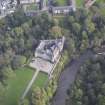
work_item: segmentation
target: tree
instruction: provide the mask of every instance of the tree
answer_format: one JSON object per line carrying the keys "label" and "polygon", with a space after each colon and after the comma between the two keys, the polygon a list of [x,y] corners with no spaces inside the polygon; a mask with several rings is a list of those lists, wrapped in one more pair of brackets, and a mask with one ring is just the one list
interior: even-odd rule
{"label": "tree", "polygon": [[71,25],[75,22],[75,18],[73,16],[69,16],[68,19],[69,24]]}
{"label": "tree", "polygon": [[89,40],[88,39],[86,40],[82,40],[80,48],[80,51],[83,52],[89,47]]}
{"label": "tree", "polygon": [[104,94],[105,96],[105,83],[104,83],[101,88],[102,94]]}
{"label": "tree", "polygon": [[53,27],[52,27],[50,31],[51,35],[55,38],[61,37],[62,35],[62,30],[59,26],[55,26]]}
{"label": "tree", "polygon": [[82,39],[84,40],[88,40],[88,35],[86,31],[82,31]]}
{"label": "tree", "polygon": [[23,29],[21,27],[17,27],[13,30],[15,31],[15,35],[18,37],[24,36],[23,35]]}
{"label": "tree", "polygon": [[81,100],[83,96],[83,91],[81,89],[77,89],[76,92],[75,97],[78,101],[82,101]]}
{"label": "tree", "polygon": [[12,78],[14,76],[14,72],[12,71],[11,67],[4,67],[1,71],[2,77],[3,75],[3,80],[5,80],[9,78]]}
{"label": "tree", "polygon": [[98,105],[105,105],[105,96],[100,94],[98,96]]}
{"label": "tree", "polygon": [[24,100],[21,101],[23,102],[20,101],[19,105],[30,105],[30,103],[28,99],[24,99]]}
{"label": "tree", "polygon": [[70,56],[74,56],[72,55],[74,54],[76,50],[75,41],[71,38],[68,37],[66,40],[67,40],[66,44],[65,44],[68,50]]}
{"label": "tree", "polygon": [[92,21],[92,20],[88,18],[88,20],[87,18],[85,22],[86,26],[86,30],[87,29],[89,33],[91,33],[95,31],[95,25]]}
{"label": "tree", "polygon": [[93,41],[95,49],[96,48],[98,47],[101,46],[101,39],[97,38],[99,37],[94,37],[94,41]]}
{"label": "tree", "polygon": [[43,95],[42,91],[43,92],[39,87],[37,87],[32,91],[31,102],[32,100],[32,105],[47,105],[45,104],[45,100],[43,96]]}
{"label": "tree", "polygon": [[12,68],[15,69],[16,69],[22,66],[26,63],[26,57],[24,56],[17,55],[13,58],[12,63]]}
{"label": "tree", "polygon": [[89,41],[88,36],[86,31],[83,31],[82,34],[82,39],[80,49],[81,53],[82,52],[89,47]]}
{"label": "tree", "polygon": [[72,30],[75,34],[79,34],[81,29],[81,25],[80,24],[75,22],[75,23],[72,24]]}

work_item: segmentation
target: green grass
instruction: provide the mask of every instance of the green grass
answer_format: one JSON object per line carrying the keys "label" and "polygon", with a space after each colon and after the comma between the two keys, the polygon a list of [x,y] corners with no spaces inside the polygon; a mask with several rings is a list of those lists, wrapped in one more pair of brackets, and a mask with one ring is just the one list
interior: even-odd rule
{"label": "green grass", "polygon": [[[24,67],[26,68],[22,68],[20,69],[15,71],[16,76],[15,76],[12,78],[7,80],[8,85],[6,89],[6,94],[4,98],[3,103],[0,103],[0,105],[18,105],[19,100],[23,93],[26,88],[26,87],[31,79],[34,73],[34,71],[30,68],[28,68]],[[48,75],[44,73],[40,72],[39,73],[34,84],[33,83],[33,87],[35,86],[42,87],[44,86],[48,78]]]}
{"label": "green grass", "polygon": [[33,87],[39,86],[37,87],[43,87],[48,79],[48,75],[42,72],[39,72],[39,73],[34,84],[33,83]]}
{"label": "green grass", "polygon": [[59,6],[63,6],[68,5],[67,2],[69,0],[56,0],[56,1]]}
{"label": "green grass", "polygon": [[96,0],[96,2],[101,3],[105,3],[105,0]]}
{"label": "green grass", "polygon": [[21,96],[24,91],[24,90],[31,79],[34,71],[29,68],[20,68],[22,69],[18,70],[15,71],[16,75],[16,76],[11,79],[8,80],[8,86],[6,91],[6,95],[2,104],[0,102],[0,105],[18,105],[18,102]]}
{"label": "green grass", "polygon": [[84,5],[84,0],[76,0],[76,3],[77,7],[83,7]]}

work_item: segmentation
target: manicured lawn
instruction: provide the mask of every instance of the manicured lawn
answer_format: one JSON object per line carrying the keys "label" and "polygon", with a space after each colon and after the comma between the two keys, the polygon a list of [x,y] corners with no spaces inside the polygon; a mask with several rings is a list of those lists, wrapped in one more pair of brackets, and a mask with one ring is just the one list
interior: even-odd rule
{"label": "manicured lawn", "polygon": [[67,2],[69,0],[56,0],[59,6],[63,6],[68,5]]}
{"label": "manicured lawn", "polygon": [[39,72],[39,73],[34,84],[33,83],[33,87],[39,86],[37,87],[43,87],[48,79],[48,75],[42,72]]}
{"label": "manicured lawn", "polygon": [[9,84],[6,91],[6,95],[2,104],[0,102],[0,105],[18,105],[18,102],[21,96],[24,91],[24,90],[31,79],[34,72],[34,71],[29,68],[21,68],[20,70],[16,70],[16,76],[11,79],[8,80],[8,84]]}

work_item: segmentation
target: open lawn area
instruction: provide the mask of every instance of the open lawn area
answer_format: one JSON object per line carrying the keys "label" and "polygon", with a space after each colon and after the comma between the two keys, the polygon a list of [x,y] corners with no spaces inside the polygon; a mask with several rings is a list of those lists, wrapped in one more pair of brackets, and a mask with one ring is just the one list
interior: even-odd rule
{"label": "open lawn area", "polygon": [[33,83],[33,87],[39,86],[37,87],[43,87],[48,79],[48,75],[46,73],[40,72],[39,73],[34,84]]}
{"label": "open lawn area", "polygon": [[28,68],[22,68],[20,69],[15,71],[16,75],[16,76],[11,79],[8,80],[8,86],[6,91],[6,95],[2,104],[0,102],[0,105],[18,105],[18,102],[20,98],[24,91],[24,90],[31,79],[34,72],[32,69]]}
{"label": "open lawn area", "polygon": [[55,0],[59,6],[63,6],[68,5],[68,0]]}

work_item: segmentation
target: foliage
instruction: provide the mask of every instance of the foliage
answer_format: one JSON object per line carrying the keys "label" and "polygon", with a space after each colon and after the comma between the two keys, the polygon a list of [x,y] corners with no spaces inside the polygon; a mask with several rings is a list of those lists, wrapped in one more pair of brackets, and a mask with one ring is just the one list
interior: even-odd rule
{"label": "foliage", "polygon": [[[20,72],[19,68],[25,64],[30,57],[30,56],[34,55],[35,48],[36,48],[39,43],[39,40],[56,38],[64,36],[66,37],[66,40],[64,48],[65,49],[64,54],[61,58],[61,62],[57,66],[53,75],[54,75],[50,82],[48,84],[48,88],[46,89],[38,89],[39,93],[45,94],[45,97],[40,94],[39,94],[38,99],[41,99],[43,96],[43,104],[48,104],[51,98],[54,94],[56,90],[57,86],[57,82],[61,72],[64,68],[71,58],[75,57],[75,54],[79,55],[79,54],[84,52],[87,48],[96,48],[96,49],[105,43],[105,13],[103,12],[103,8],[99,5],[95,4],[91,9],[91,11],[86,10],[81,8],[76,11],[75,13],[71,13],[71,14],[57,20],[54,19],[51,15],[44,13],[40,15],[34,17],[30,17],[30,18],[25,15],[21,9],[13,14],[9,15],[3,19],[0,20],[0,83],[4,86],[8,84],[9,86],[11,83],[10,81],[4,82],[14,74],[13,71],[14,69],[14,72]],[[79,76],[79,83],[77,82],[72,93],[75,96],[72,101],[77,105],[81,105],[83,100],[86,100],[83,102],[87,105],[91,103],[92,104],[96,104],[96,102],[102,105],[104,105],[104,98],[105,100],[104,93],[104,83],[102,83],[103,78],[104,78],[103,73],[98,70],[105,67],[104,60],[102,61],[104,62],[94,64],[94,66],[90,65],[91,69],[87,69],[90,71],[79,70],[83,72],[82,74],[84,78],[85,77],[87,84],[83,83],[83,82]],[[32,94],[31,98],[35,98],[30,101],[29,99],[30,104],[33,101],[32,105],[36,99],[36,91],[33,91]],[[17,95],[12,98],[14,99],[11,98],[13,93],[8,93],[8,95],[9,99],[10,97],[10,101],[14,101],[17,96]],[[86,84],[86,88],[80,88],[82,84]],[[99,94],[98,95],[98,91],[100,91],[100,87],[98,86],[102,86],[101,93]],[[86,94],[84,94],[84,89],[89,89],[89,91],[86,91]],[[21,82],[16,82],[16,87]],[[14,89],[10,89],[15,93],[16,93],[16,89],[14,92],[15,87]],[[98,83],[92,84],[95,80]],[[25,104],[28,104],[28,101],[24,101]],[[92,86],[96,87],[95,90]],[[75,98],[79,100],[75,101]],[[37,100],[39,103],[37,104],[42,104]],[[96,71],[94,68],[97,67]],[[23,88],[24,86],[20,84]],[[2,91],[2,85],[1,87],[0,91],[1,89]],[[60,2],[63,0],[59,0]],[[16,104],[15,102],[12,104]],[[43,81],[39,82],[42,83]],[[12,105],[11,102],[9,103]],[[76,90],[77,94],[75,92]],[[22,77],[23,78],[24,74]]]}
{"label": "foliage", "polygon": [[11,63],[13,69],[16,69],[22,67],[26,62],[26,58],[27,57],[23,56],[16,55],[15,57],[14,55],[12,62],[11,61],[12,65]]}
{"label": "foliage", "polygon": [[35,87],[31,90],[34,90],[32,92],[31,99],[30,103],[32,103],[32,105],[44,105],[49,104],[50,101],[56,91],[57,87],[57,83],[58,79],[59,76],[61,71],[63,70],[65,65],[67,64],[69,60],[68,57],[68,52],[67,54],[66,50],[62,56],[61,61],[60,61],[55,69],[54,74],[53,72],[53,76],[48,82],[45,86],[46,87],[40,87],[40,84],[39,86],[37,85],[39,87]]}
{"label": "foliage", "polygon": [[0,96],[0,98],[4,98],[2,100],[2,104],[0,100],[0,103],[2,105],[18,105],[18,101],[19,101],[22,94],[26,88],[27,85],[31,79],[33,74],[33,70],[29,68],[23,67],[25,68],[22,68],[17,70],[16,69],[14,73],[15,75],[11,78],[9,78],[4,82],[8,83],[6,85],[2,85],[3,89],[3,90],[0,88],[1,91],[0,94],[2,94],[2,96]]}
{"label": "foliage", "polygon": [[[104,62],[102,65],[101,63],[103,60],[103,58],[100,59],[100,57],[96,57],[98,58],[93,60],[93,58],[82,66],[79,73],[73,86],[71,90],[71,94],[69,95],[70,99],[69,99],[70,101],[68,102],[72,102],[70,104],[73,105],[78,103],[78,102],[82,104],[80,105],[92,105],[90,104],[99,105],[104,105],[105,103],[105,77],[103,65],[105,65],[105,59],[104,57]],[[69,103],[67,104],[68,105],[69,105]]]}
{"label": "foliage", "polygon": [[55,0],[51,1],[51,4],[54,6],[64,6],[68,5],[68,1],[66,0]]}

